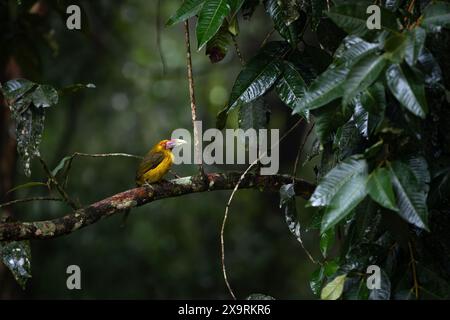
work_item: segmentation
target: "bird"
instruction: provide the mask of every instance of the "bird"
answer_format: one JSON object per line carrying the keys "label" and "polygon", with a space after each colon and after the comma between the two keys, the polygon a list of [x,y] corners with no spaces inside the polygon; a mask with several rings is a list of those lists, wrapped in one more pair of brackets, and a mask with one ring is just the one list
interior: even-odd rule
{"label": "bird", "polygon": [[173,148],[181,145],[187,143],[185,140],[179,139],[172,139],[168,140],[163,140],[154,145],[143,158],[136,172],[136,182],[137,186],[148,185],[154,183],[160,182],[162,179],[170,169],[174,160],[174,156],[172,152]]}

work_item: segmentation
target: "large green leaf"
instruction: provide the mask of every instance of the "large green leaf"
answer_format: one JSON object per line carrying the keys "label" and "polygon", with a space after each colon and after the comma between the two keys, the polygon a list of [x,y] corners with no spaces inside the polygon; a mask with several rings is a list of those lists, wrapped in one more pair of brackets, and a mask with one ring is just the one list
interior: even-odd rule
{"label": "large green leaf", "polygon": [[419,27],[417,27],[408,33],[408,42],[407,47],[405,51],[405,59],[407,63],[411,66],[415,65],[417,61],[419,56],[421,53],[425,43],[426,35],[426,31]]}
{"label": "large green leaf", "polygon": [[[369,16],[366,12],[369,3],[363,1],[358,3],[346,3],[331,7],[327,14],[337,25],[349,34],[364,35],[370,31],[367,27],[367,20]],[[397,32],[398,28],[395,16],[390,11],[380,8],[381,14],[381,26],[382,28],[390,31]]]}
{"label": "large green leaf", "polygon": [[348,65],[352,65],[356,63],[367,55],[376,51],[379,50],[379,43],[371,43],[366,41],[361,38],[354,35],[349,35],[343,40],[341,45],[336,51],[334,55],[335,64],[345,63]]}
{"label": "large green leaf", "polygon": [[241,105],[239,109],[238,122],[240,129],[246,130],[252,128],[256,130],[266,128],[269,121],[269,114],[270,112],[267,104],[265,101],[264,97],[260,97],[255,100]]}
{"label": "large green leaf", "polygon": [[347,104],[360,92],[364,90],[369,87],[372,83],[376,81],[381,73],[385,67],[387,62],[383,55],[379,55],[372,53],[367,56],[354,65],[349,72],[349,73],[343,87],[345,91],[343,103]]}
{"label": "large green leaf", "polygon": [[264,94],[275,82],[281,74],[281,70],[279,66],[279,56],[286,50],[286,46],[279,42],[270,42],[253,58],[248,63],[239,74],[234,84],[231,92],[227,112],[231,111],[238,103],[247,103],[252,101]]}
{"label": "large green leaf", "polygon": [[[274,23],[275,28],[284,39],[288,42],[292,44],[296,44],[298,40],[300,31],[296,27],[295,18],[290,19],[290,18],[283,9],[283,2],[276,0],[265,0],[264,2],[266,10],[269,15],[272,19]],[[290,12],[297,12],[293,7]]]}
{"label": "large green leaf", "polygon": [[343,292],[344,288],[345,281],[347,276],[348,275],[344,274],[336,277],[323,288],[321,292],[321,299],[324,300],[336,300],[340,298]]}
{"label": "large green leaf", "polygon": [[397,205],[400,210],[398,212],[401,217],[410,223],[420,228],[428,230],[427,224],[428,214],[426,199],[426,195],[421,186],[414,173],[407,164],[399,161],[397,161],[388,164],[389,169],[391,174],[391,178],[397,198]]}
{"label": "large green leaf", "polygon": [[429,171],[427,162],[425,158],[421,156],[415,156],[407,159],[407,163],[412,172],[413,172],[416,179],[418,181],[420,190],[421,190],[427,194],[429,190],[429,185],[431,180],[430,173]]}
{"label": "large green leaf", "polygon": [[276,85],[276,91],[280,99],[288,106],[293,109],[297,103],[299,103],[304,94],[306,87],[305,81],[299,72],[293,64],[288,62],[284,61],[282,67],[283,72],[280,77]]}
{"label": "large green leaf", "polygon": [[206,0],[184,0],[182,4],[179,9],[175,12],[175,14],[170,17],[166,24],[169,26],[173,25],[188,19],[194,16],[199,12],[203,5],[205,1]]}
{"label": "large green leaf", "polygon": [[321,227],[321,233],[325,232],[344,218],[363,200],[367,193],[366,189],[367,171],[367,162],[357,156],[353,156],[341,162],[325,175],[316,188],[309,201],[310,205],[316,207],[326,206],[322,220]]}
{"label": "large green leaf", "polygon": [[31,278],[31,252],[30,245],[28,241],[14,241],[8,242],[0,243],[0,256],[1,260],[4,264],[12,273],[15,279],[24,290],[25,286],[28,279]]}
{"label": "large green leaf", "polygon": [[344,107],[339,103],[333,102],[321,108],[316,109],[311,112],[314,117],[315,128],[315,132],[319,138],[322,144],[330,140],[332,133],[347,122],[352,115],[352,109]]}
{"label": "large green leaf", "polygon": [[395,211],[399,210],[396,205],[396,201],[394,193],[392,186],[391,179],[389,171],[385,168],[377,168],[370,174],[367,183],[367,191],[371,198],[382,206]]}
{"label": "large green leaf", "polygon": [[439,2],[430,3],[426,8],[423,14],[423,18],[420,24],[429,30],[434,31],[440,31],[440,27],[450,27],[450,3],[442,1],[437,1]]}
{"label": "large green leaf", "polygon": [[230,42],[230,34],[228,28],[226,24],[224,24],[211,40],[209,40],[206,46],[206,54],[209,58],[212,63],[217,63],[224,59],[227,53]]}
{"label": "large green leaf", "polygon": [[410,111],[421,118],[425,118],[428,109],[425,97],[424,88],[423,84],[419,83],[414,74],[413,74],[403,67],[397,64],[391,64],[386,71],[386,78],[388,86],[391,92],[402,105]]}
{"label": "large green leaf", "polygon": [[332,65],[324,72],[319,76],[318,76],[305,93],[304,97],[296,106],[293,112],[301,114],[308,110],[312,110],[320,107],[342,96],[343,92],[342,87],[349,70],[344,64],[338,66]]}
{"label": "large green leaf", "polygon": [[295,198],[296,195],[293,184],[287,184],[281,186],[280,191],[280,206],[284,212],[285,220],[291,233],[293,234],[300,243],[302,243],[301,232],[301,226],[296,216],[297,214]]}
{"label": "large green leaf", "polygon": [[230,12],[230,7],[227,0],[206,0],[200,11],[199,16],[197,23],[196,32],[198,44],[198,50],[201,50],[206,43],[216,34],[222,25],[225,18]]}

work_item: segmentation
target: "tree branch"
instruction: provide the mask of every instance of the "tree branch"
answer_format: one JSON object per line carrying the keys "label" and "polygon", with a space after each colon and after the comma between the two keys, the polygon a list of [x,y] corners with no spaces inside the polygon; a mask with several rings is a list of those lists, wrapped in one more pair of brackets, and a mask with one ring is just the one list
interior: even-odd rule
{"label": "tree branch", "polygon": [[[33,222],[16,222],[0,223],[0,241],[7,241],[33,239],[48,239],[71,233],[117,213],[147,204],[153,201],[168,198],[199,192],[233,189],[240,179],[242,172],[233,173],[210,173],[206,175],[206,180],[200,179],[194,176],[180,178],[151,185],[128,190],[107,198],[59,218],[49,220]],[[268,192],[278,192],[282,184],[292,183],[292,177],[288,175],[261,175],[249,173],[240,183],[239,189],[250,188]],[[312,194],[315,186],[301,179],[295,179],[295,186],[296,194],[306,199]]]}

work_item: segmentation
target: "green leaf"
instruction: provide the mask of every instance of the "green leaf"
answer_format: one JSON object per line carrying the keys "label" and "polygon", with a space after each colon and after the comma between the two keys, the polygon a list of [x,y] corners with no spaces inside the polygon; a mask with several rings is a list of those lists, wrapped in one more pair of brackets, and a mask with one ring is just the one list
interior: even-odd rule
{"label": "green leaf", "polygon": [[333,132],[340,127],[346,123],[352,115],[352,110],[349,108],[345,108],[339,103],[332,103],[319,109],[314,110],[311,112],[314,117],[315,128],[315,132],[319,138],[322,143],[329,141]]}
{"label": "green leaf", "polygon": [[394,63],[401,63],[405,57],[408,48],[409,40],[408,34],[403,33],[399,34],[389,34],[384,42],[384,47],[385,52],[384,54],[385,58]]}
{"label": "green leaf", "polygon": [[224,24],[211,40],[207,42],[206,49],[206,54],[209,58],[212,63],[217,63],[224,59],[227,53],[230,42],[230,34],[228,28],[226,24]]}
{"label": "green leaf", "polygon": [[364,90],[369,87],[372,83],[376,81],[386,65],[386,59],[382,56],[372,53],[361,60],[352,67],[348,75],[343,87],[345,91],[343,103],[347,104],[360,92]]}
{"label": "green leaf", "polygon": [[359,155],[348,158],[340,163],[324,176],[315,190],[309,201],[310,205],[316,207],[326,206],[321,225],[321,235],[342,220],[363,200],[367,193],[365,186],[367,178],[367,162],[363,159],[359,159]]}
{"label": "green leaf", "polygon": [[228,2],[230,6],[230,20],[234,19],[246,0],[228,0]]}
{"label": "green leaf", "polygon": [[240,105],[238,119],[239,128],[246,130],[252,128],[256,130],[266,128],[269,121],[269,117],[270,111],[264,97],[261,97],[253,101],[245,104]]}
{"label": "green leaf", "polygon": [[311,85],[305,93],[304,97],[296,106],[293,112],[301,114],[308,110],[312,110],[320,107],[342,96],[343,93],[342,86],[348,73],[349,69],[344,65],[337,66],[331,65],[328,69],[315,79]]}
{"label": "green leaf", "polygon": [[327,206],[331,203],[333,198],[337,195],[344,185],[351,181],[354,176],[360,175],[367,176],[367,164],[365,160],[361,159],[357,156],[352,156],[337,165],[323,177],[313,194],[309,200],[310,205],[314,207],[320,207]]}
{"label": "green leaf", "polygon": [[309,284],[313,294],[318,295],[320,292],[322,285],[322,284],[324,277],[324,268],[325,267],[321,266],[313,272],[310,278]]}
{"label": "green leaf", "polygon": [[194,16],[199,12],[203,5],[205,1],[206,0],[184,0],[181,6],[170,18],[165,25],[170,26],[186,20]]}
{"label": "green leaf", "polygon": [[336,277],[323,288],[321,294],[321,299],[324,300],[336,300],[340,298],[343,292],[344,286],[345,281],[347,276],[348,275],[344,274]]}
{"label": "green leaf", "polygon": [[[286,14],[282,7],[283,2],[276,0],[265,0],[264,3],[267,12],[273,21],[275,28],[282,37],[290,44],[295,45],[299,38],[299,34],[300,30],[296,27],[295,21],[298,16],[291,18]],[[290,12],[297,12],[297,10],[291,8]]]}
{"label": "green leaf", "polygon": [[396,203],[394,192],[392,187],[390,174],[388,170],[384,168],[377,168],[370,174],[367,183],[367,187],[368,193],[372,199],[378,203],[382,206],[388,209],[395,211],[399,210]]}
{"label": "green leaf", "polygon": [[0,86],[2,92],[4,96],[8,101],[8,105],[13,103],[20,98],[28,91],[33,88],[36,84],[35,83],[25,79],[15,79],[7,82],[2,86]]}
{"label": "green leaf", "polygon": [[405,53],[405,59],[407,63],[411,66],[415,65],[418,59],[418,58],[422,51],[425,43],[426,35],[426,31],[419,27],[417,27],[408,33],[408,42],[407,47]]}
{"label": "green leaf", "polygon": [[40,108],[46,108],[58,103],[58,94],[56,90],[52,87],[47,85],[39,85],[34,91],[31,96],[33,104],[37,107]]}
{"label": "green leaf", "polygon": [[290,231],[296,238],[302,244],[301,231],[301,226],[296,216],[297,215],[295,197],[295,192],[293,184],[287,184],[281,186],[280,191],[280,207],[284,212],[286,222]]}
{"label": "green leaf", "polygon": [[47,186],[47,183],[39,182],[27,182],[29,183],[22,184],[15,187],[9,190],[8,190],[7,194],[8,194],[21,189],[33,187],[38,186]]}
{"label": "green leaf", "polygon": [[0,244],[0,257],[4,264],[12,273],[15,279],[24,290],[25,286],[28,279],[31,278],[31,252],[30,245],[28,241],[13,241],[11,242],[4,242]]}
{"label": "green leaf", "polygon": [[414,114],[425,119],[428,109],[425,97],[424,88],[423,84],[419,84],[415,76],[397,64],[391,64],[386,71],[386,78],[388,86],[391,92],[402,105]]}
{"label": "green leaf", "polygon": [[425,28],[433,32],[438,32],[443,27],[450,27],[450,5],[448,2],[438,1],[437,2],[433,2],[428,5],[425,9],[423,14],[423,18],[420,24]]}
{"label": "green leaf", "polygon": [[415,156],[407,159],[407,163],[412,172],[413,172],[416,179],[419,185],[420,190],[421,190],[427,194],[428,194],[430,181],[431,181],[430,173],[429,171],[427,162],[424,157],[420,156]]}
{"label": "green leaf", "polygon": [[197,23],[196,32],[198,44],[198,50],[201,50],[206,43],[216,34],[222,25],[225,18],[230,12],[230,6],[226,0],[206,0],[200,11],[199,16]]}
{"label": "green leaf", "polygon": [[335,237],[335,232],[334,228],[330,228],[328,231],[322,234],[321,233],[319,245],[320,249],[320,250],[324,258],[326,258],[328,250],[331,248],[334,243]]}
{"label": "green leaf", "polygon": [[410,223],[422,229],[428,230],[427,224],[428,212],[425,192],[421,188],[420,182],[419,184],[414,173],[409,167],[409,166],[400,161],[396,161],[388,164],[391,175],[391,179],[397,198],[397,205],[400,210],[398,212],[401,217]]}
{"label": "green leaf", "polygon": [[365,41],[361,38],[354,35],[350,35],[343,39],[341,46],[336,50],[334,55],[335,63],[336,64],[346,63],[348,65],[353,65],[363,58],[367,55],[374,52],[378,51],[380,47],[378,43],[372,43]]}
{"label": "green leaf", "polygon": [[286,51],[286,46],[279,42],[269,42],[254,58],[253,57],[239,74],[234,84],[231,92],[227,112],[231,111],[238,103],[247,103],[256,99],[265,93],[275,82],[281,74],[281,70],[279,66],[279,55]]}
{"label": "green leaf", "polygon": [[297,103],[299,103],[304,94],[306,87],[305,81],[294,65],[290,62],[284,61],[282,67],[283,72],[280,77],[276,85],[276,91],[280,99],[289,107],[293,109]]}
{"label": "green leaf", "polygon": [[[370,3],[362,2],[358,3],[346,3],[331,7],[327,14],[337,25],[349,34],[364,35],[370,31],[367,27],[366,23],[369,16],[366,12],[367,8]],[[393,13],[380,7],[381,15],[381,28],[390,31],[397,32],[398,28],[395,16]]]}
{"label": "green leaf", "polygon": [[67,156],[65,157],[64,157],[52,171],[53,172],[51,172],[53,176],[56,176],[59,172],[61,170],[65,167],[67,163],[73,159],[73,156]]}

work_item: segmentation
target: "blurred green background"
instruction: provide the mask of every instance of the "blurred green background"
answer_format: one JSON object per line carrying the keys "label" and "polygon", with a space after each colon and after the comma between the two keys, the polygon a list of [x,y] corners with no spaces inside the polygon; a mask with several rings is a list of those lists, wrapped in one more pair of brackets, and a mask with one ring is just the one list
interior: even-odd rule
{"label": "blurred green background", "polygon": [[[3,42],[19,51],[24,41],[35,44],[29,63],[20,64],[23,77],[60,88],[75,83],[93,83],[97,88],[84,90],[62,98],[57,106],[48,111],[41,149],[42,156],[53,167],[65,156],[74,152],[97,153],[121,152],[142,155],[156,142],[169,137],[175,128],[191,128],[183,26],[165,27],[165,22],[180,4],[179,0],[157,1],[132,0],[128,1],[74,1],[82,6],[82,31],[68,31],[65,26],[65,15],[56,13],[50,6],[41,20],[51,32],[42,35],[47,41],[26,38],[35,36],[17,33]],[[154,202],[132,211],[126,224],[122,228],[122,215],[116,215],[72,234],[51,240],[32,242],[32,277],[25,291],[0,286],[0,296],[35,298],[205,298],[230,298],[222,276],[220,260],[220,229],[226,202],[231,190],[190,195]],[[225,234],[226,259],[229,280],[238,297],[243,298],[253,293],[263,293],[279,299],[313,298],[308,279],[315,268],[288,229],[279,206],[279,194],[263,194],[255,190],[238,191],[231,208]],[[73,198],[85,205],[133,187],[137,160],[127,158],[76,158],[71,169],[68,191]],[[223,61],[212,65],[203,51],[197,53],[195,37],[192,31],[193,62],[199,118],[203,121],[203,129],[214,127],[216,114],[224,105],[241,65],[232,47]],[[261,5],[249,21],[241,21],[241,31],[238,41],[245,59],[251,58],[272,26]],[[71,209],[61,203],[36,202],[16,206],[12,209],[17,220],[35,220],[55,218],[68,213]],[[281,173],[291,173],[296,154],[305,132],[303,123],[280,145]],[[285,132],[297,119],[291,118],[290,111],[270,95],[271,126]],[[80,265],[82,272],[82,290],[67,290],[66,285],[66,267],[73,264]],[[18,162],[14,184],[43,180],[43,174],[35,160],[30,180],[26,178]],[[304,244],[318,258],[318,237],[316,232],[304,233]],[[17,191],[14,198],[48,195],[44,187]],[[300,221],[306,225],[311,219],[311,212],[304,209],[304,200],[298,199]],[[300,176],[314,183],[313,162],[299,170]],[[179,175],[196,174],[195,166],[183,165],[174,168]],[[242,169],[246,167],[206,167],[209,172]],[[164,70],[157,44],[158,31],[165,66]],[[229,119],[228,127],[237,126],[236,114]],[[22,6],[31,6],[34,1],[23,1]],[[2,0],[3,10],[9,1]]]}

